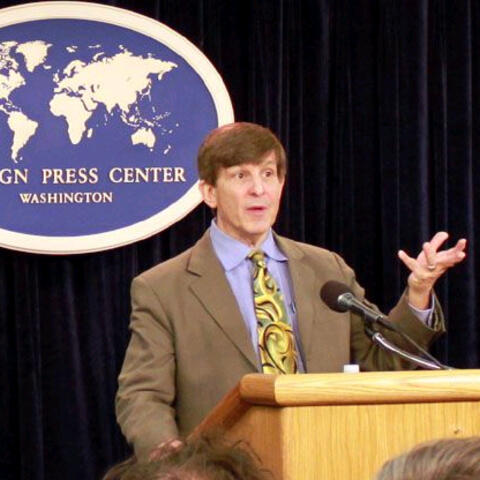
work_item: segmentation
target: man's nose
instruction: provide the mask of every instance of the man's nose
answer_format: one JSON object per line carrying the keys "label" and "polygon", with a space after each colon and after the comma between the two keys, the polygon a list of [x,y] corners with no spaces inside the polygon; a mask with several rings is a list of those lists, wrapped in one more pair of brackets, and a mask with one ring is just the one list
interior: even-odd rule
{"label": "man's nose", "polygon": [[251,187],[251,192],[257,195],[260,195],[264,193],[265,189],[264,183],[262,178],[259,176],[252,176]]}

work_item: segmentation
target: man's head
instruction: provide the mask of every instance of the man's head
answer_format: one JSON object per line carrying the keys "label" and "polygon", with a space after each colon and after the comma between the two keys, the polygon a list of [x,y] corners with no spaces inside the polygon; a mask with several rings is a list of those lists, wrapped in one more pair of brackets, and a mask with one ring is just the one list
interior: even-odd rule
{"label": "man's head", "polygon": [[282,145],[271,131],[261,126],[249,123],[234,123],[216,129],[208,135],[199,150],[198,161],[201,193],[206,204],[216,211],[216,223],[221,230],[240,241],[251,246],[259,245],[265,238],[277,215],[286,173],[286,156]]}

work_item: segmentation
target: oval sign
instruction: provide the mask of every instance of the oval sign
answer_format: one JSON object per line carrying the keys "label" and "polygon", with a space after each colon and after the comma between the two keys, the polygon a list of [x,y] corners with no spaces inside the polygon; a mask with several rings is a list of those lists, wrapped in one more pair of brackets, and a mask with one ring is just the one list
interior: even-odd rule
{"label": "oval sign", "polygon": [[201,201],[197,183],[196,154],[203,137],[213,128],[233,121],[232,104],[222,79],[203,53],[181,35],[155,20],[118,8],[91,3],[55,1],[27,4],[0,10],[0,213],[0,246],[28,252],[58,254],[94,252],[121,246],[153,235],[185,216]]}

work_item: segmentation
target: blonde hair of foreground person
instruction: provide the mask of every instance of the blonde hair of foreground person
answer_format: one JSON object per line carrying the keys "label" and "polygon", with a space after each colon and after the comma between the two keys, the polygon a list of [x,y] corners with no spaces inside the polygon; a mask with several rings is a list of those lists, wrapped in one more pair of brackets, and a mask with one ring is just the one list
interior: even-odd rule
{"label": "blonde hair of foreground person", "polygon": [[462,438],[447,438],[420,444],[408,451],[387,461],[378,473],[374,480],[480,480],[480,436]]}

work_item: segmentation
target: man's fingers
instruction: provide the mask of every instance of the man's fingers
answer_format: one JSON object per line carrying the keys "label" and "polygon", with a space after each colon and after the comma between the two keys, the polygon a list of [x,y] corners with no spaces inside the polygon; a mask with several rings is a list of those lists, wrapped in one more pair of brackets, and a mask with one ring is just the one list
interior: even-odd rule
{"label": "man's fingers", "polygon": [[437,263],[440,263],[446,266],[451,266],[463,260],[466,256],[466,252],[464,251],[466,247],[466,239],[460,239],[455,246],[447,250],[439,252],[436,257],[437,259]]}
{"label": "man's fingers", "polygon": [[456,250],[459,252],[463,252],[463,254],[465,249],[466,249],[467,240],[464,238],[458,240],[454,248]]}
{"label": "man's fingers", "polygon": [[423,245],[423,252],[425,257],[426,265],[427,269],[431,270],[432,269],[436,266],[436,251],[430,242],[425,242]]}
{"label": "man's fingers", "polygon": [[442,274],[445,269],[442,264],[438,260],[438,255],[432,259],[428,259],[427,255],[423,249],[423,251],[426,260],[434,262],[425,264],[424,262],[425,260],[420,261],[409,256],[402,250],[398,251],[398,256],[403,262],[410,271],[414,274],[417,279],[422,281],[429,279],[436,278]]}
{"label": "man's fingers", "polygon": [[434,235],[430,241],[423,244],[422,250],[415,260],[402,250],[397,251],[400,259],[411,272],[409,279],[409,285],[411,281],[419,284],[426,285],[432,288],[437,279],[449,268],[462,261],[465,257],[466,239],[462,239],[458,240],[455,246],[447,250],[442,250],[438,251],[439,247],[447,240],[448,236],[447,232],[439,232]]}
{"label": "man's fingers", "polygon": [[449,236],[447,232],[441,231],[442,232],[437,232],[432,238],[429,243],[434,251],[436,252],[443,243],[447,240]]}
{"label": "man's fingers", "polygon": [[173,439],[162,442],[152,449],[149,455],[149,461],[153,461],[158,460],[173,453],[183,447],[184,443],[178,439]]}
{"label": "man's fingers", "polygon": [[408,268],[413,271],[416,265],[416,260],[409,256],[405,251],[401,250],[398,251],[398,256],[400,259],[407,267]]}
{"label": "man's fingers", "polygon": [[438,265],[447,268],[461,261],[465,258],[466,254],[464,251],[466,247],[466,239],[463,238],[457,241],[455,246],[447,250],[438,251],[438,249],[444,241],[448,238],[448,234],[445,232],[437,232],[430,242],[425,242],[423,245],[421,254],[416,258],[422,265],[425,261],[427,269],[431,270]]}

